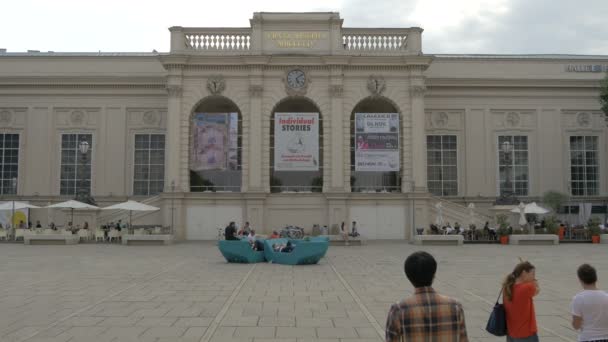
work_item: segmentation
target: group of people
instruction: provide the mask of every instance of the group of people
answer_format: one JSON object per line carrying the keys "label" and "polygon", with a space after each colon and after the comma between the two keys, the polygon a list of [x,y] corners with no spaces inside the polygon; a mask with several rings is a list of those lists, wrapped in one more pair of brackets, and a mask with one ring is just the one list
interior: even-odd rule
{"label": "group of people", "polygon": [[[237,229],[236,223],[232,221],[224,228],[224,236],[226,240],[236,240],[247,239],[251,247],[254,251],[264,251],[264,245],[263,241],[257,238],[255,230],[251,228],[250,223],[246,222],[244,226],[240,229]],[[273,244],[272,247],[274,251],[288,253],[292,251],[296,247],[289,241],[285,244]],[[272,235],[270,235],[269,239],[275,239],[280,237],[277,231],[273,231]]]}
{"label": "group of people", "polygon": [[[482,236],[486,237],[489,240],[497,240],[497,233],[495,228],[491,227],[488,221],[486,221],[482,230],[477,230],[476,226],[472,224],[470,228],[464,228],[456,221],[453,227],[448,221],[446,225],[440,227],[434,224],[430,224],[430,233],[436,235],[462,235],[468,240],[478,240]],[[512,227],[510,225],[508,228],[510,232],[509,235],[512,231]]]}
{"label": "group of people", "polygon": [[[438,294],[432,286],[437,268],[437,262],[428,252],[414,252],[405,261],[404,268],[406,276],[415,288],[415,293],[397,304],[393,304],[388,313],[385,331],[386,341],[468,341],[463,307],[458,301],[447,296]],[[535,267],[528,261],[520,261],[505,278],[500,289],[506,314],[507,342],[539,342],[534,303],[534,297],[539,294],[540,288],[535,272]],[[582,264],[577,271],[577,276],[583,290],[575,295],[571,303],[572,327],[579,332],[578,342],[608,342],[608,294],[597,287],[597,272],[590,264]]]}

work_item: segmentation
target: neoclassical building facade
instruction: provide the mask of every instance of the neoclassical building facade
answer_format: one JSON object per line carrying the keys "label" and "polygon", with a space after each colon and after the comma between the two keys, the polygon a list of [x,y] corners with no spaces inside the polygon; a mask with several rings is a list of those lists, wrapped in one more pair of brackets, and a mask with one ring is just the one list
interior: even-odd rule
{"label": "neoclassical building facade", "polygon": [[[161,223],[173,227],[179,239],[216,239],[218,229],[229,221],[246,222],[265,233],[291,223],[309,229],[314,224],[333,226],[357,220],[360,232],[370,239],[410,239],[415,227],[427,226],[433,218],[436,203],[441,202],[447,219],[461,221],[490,219],[496,198],[508,192],[525,201],[536,200],[549,189],[571,194],[571,201],[595,203],[600,212],[608,193],[606,124],[598,101],[599,83],[608,68],[608,56],[524,55],[433,55],[422,53],[422,28],[345,28],[338,13],[255,13],[246,28],[171,28],[171,48],[169,53],[0,53],[0,148],[2,153],[0,191],[3,199],[17,198],[39,204],[70,198],[84,187],[102,206],[132,198],[162,207],[161,211],[136,217],[138,223]],[[32,219],[63,221],[62,214],[33,210]],[[79,217],[100,223],[116,219],[115,214]],[[91,150],[82,156],[77,146],[86,140]]]}

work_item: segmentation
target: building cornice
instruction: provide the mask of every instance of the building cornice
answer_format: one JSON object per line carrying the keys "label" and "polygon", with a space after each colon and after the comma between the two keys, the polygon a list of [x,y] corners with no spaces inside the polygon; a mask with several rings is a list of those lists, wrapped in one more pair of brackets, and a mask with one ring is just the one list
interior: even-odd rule
{"label": "building cornice", "polygon": [[599,88],[600,84],[600,80],[562,79],[516,79],[494,78],[438,78],[426,77],[426,86],[431,89],[444,88],[476,88],[480,87],[487,88],[549,88]]}

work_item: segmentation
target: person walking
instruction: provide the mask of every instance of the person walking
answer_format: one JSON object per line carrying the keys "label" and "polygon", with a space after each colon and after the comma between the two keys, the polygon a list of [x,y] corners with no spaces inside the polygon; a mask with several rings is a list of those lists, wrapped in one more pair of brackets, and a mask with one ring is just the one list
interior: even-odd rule
{"label": "person walking", "polygon": [[513,271],[506,276],[502,286],[504,307],[506,312],[507,334],[507,342],[538,342],[537,328],[533,298],[539,293],[540,289],[537,281],[535,277],[535,268],[529,261],[523,261],[516,265]]}
{"label": "person walking", "polygon": [[433,282],[437,268],[437,263],[431,254],[421,251],[412,254],[405,260],[404,269],[407,278],[415,288],[415,294],[396,304],[392,305],[388,313],[385,331],[385,338],[386,342],[411,341],[468,342],[463,306],[457,301],[447,296],[438,294],[432,287]]}
{"label": "person walking", "polygon": [[573,328],[579,331],[578,342],[608,342],[608,294],[604,291],[597,289],[597,274],[595,268],[588,264],[582,264],[577,271],[577,275],[583,290],[574,296],[571,304],[572,324]]}
{"label": "person walking", "polygon": [[345,245],[349,245],[348,236],[348,227],[346,227],[344,220],[341,224],[341,228],[340,234],[341,234],[343,239],[345,243]]}

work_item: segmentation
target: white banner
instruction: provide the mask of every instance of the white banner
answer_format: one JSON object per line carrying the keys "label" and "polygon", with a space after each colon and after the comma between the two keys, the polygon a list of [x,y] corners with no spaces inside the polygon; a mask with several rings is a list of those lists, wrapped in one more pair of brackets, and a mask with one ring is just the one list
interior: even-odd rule
{"label": "white banner", "polygon": [[399,144],[399,115],[396,113],[355,113],[355,171],[371,171],[376,172],[399,171],[400,167]]}
{"label": "white banner", "polygon": [[319,171],[319,117],[318,113],[275,113],[274,130],[274,170],[279,171]]}
{"label": "white banner", "polygon": [[193,121],[193,146],[191,156],[191,170],[197,171],[208,170],[224,170],[228,169],[233,170],[238,168],[237,157],[238,121],[238,113],[195,113]]}
{"label": "white banner", "polygon": [[[27,227],[29,215],[29,209],[19,209],[14,211],[14,216],[12,210],[0,210],[0,223],[5,228],[9,226],[9,224],[14,228],[18,228],[20,221],[24,223],[25,227]],[[11,225],[11,216],[13,222]]]}

